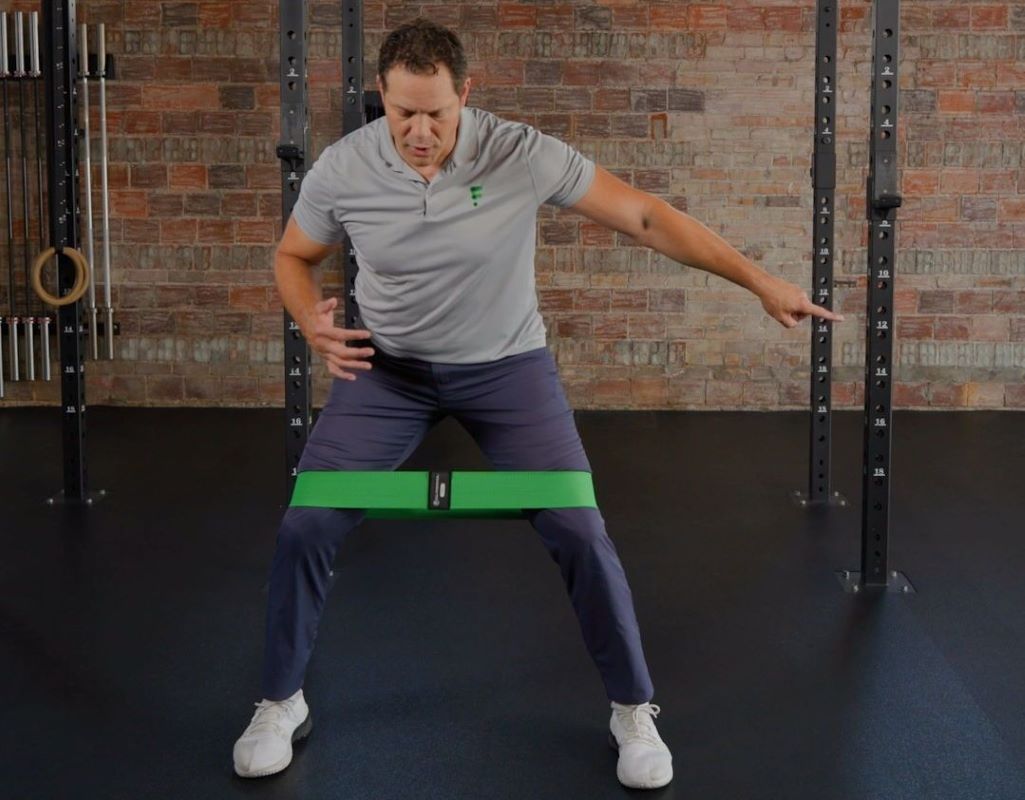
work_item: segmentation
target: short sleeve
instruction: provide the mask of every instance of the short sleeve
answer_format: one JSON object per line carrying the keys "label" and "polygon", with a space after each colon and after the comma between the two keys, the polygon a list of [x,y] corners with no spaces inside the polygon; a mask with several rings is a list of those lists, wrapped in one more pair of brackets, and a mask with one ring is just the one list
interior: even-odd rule
{"label": "short sleeve", "polygon": [[561,140],[527,126],[525,130],[527,163],[539,202],[562,207],[572,206],[584,196],[592,183],[595,173],[595,163]]}
{"label": "short sleeve", "polygon": [[292,211],[292,217],[303,232],[310,238],[322,244],[336,244],[341,242],[344,236],[344,229],[339,218],[339,189],[343,185],[339,162],[341,154],[336,144],[324,150],[302,181],[299,196]]}

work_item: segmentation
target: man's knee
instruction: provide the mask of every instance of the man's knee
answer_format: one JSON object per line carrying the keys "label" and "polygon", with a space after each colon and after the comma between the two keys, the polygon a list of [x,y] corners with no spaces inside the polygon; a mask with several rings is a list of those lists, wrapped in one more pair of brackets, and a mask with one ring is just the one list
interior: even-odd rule
{"label": "man's knee", "polygon": [[345,534],[357,524],[361,515],[354,511],[342,511],[326,508],[290,507],[285,513],[278,530],[277,543],[278,550],[291,555],[299,555],[327,547],[333,549],[337,548]]}
{"label": "man's knee", "polygon": [[533,522],[547,543],[561,552],[579,554],[606,548],[609,542],[603,518],[598,510],[593,508],[572,508],[568,509],[556,509],[540,512]]}

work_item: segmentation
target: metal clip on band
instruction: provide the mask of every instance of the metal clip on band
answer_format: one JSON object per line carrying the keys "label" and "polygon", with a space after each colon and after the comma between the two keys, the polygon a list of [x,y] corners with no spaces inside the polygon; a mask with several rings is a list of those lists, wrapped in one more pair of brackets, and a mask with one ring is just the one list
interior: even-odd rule
{"label": "metal clip on band", "polygon": [[432,472],[429,473],[429,485],[428,508],[432,510],[448,510],[451,506],[451,472]]}

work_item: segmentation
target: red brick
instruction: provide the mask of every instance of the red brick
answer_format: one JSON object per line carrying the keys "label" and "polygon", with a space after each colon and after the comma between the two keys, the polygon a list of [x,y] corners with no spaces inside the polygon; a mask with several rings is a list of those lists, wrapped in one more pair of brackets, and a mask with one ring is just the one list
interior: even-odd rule
{"label": "red brick", "polygon": [[762,31],[767,30],[765,17],[766,9],[758,7],[746,7],[727,10],[727,28],[733,31]]}
{"label": "red brick", "polygon": [[251,189],[275,189],[280,187],[281,181],[281,177],[280,166],[276,164],[251,164],[246,169],[246,186]]}
{"label": "red brick", "polygon": [[981,113],[990,113],[1013,114],[1015,107],[1015,96],[1014,92],[1008,91],[1006,92],[984,92],[979,94],[978,99],[978,111]]}
{"label": "red brick", "polygon": [[957,340],[968,341],[971,337],[972,322],[970,317],[938,316],[935,322],[935,338],[938,340]]}
{"label": "red brick", "polygon": [[667,380],[663,377],[636,377],[630,379],[630,398],[632,406],[644,408],[664,408],[668,402],[672,403]]}
{"label": "red brick", "polygon": [[207,189],[207,171],[205,166],[200,164],[171,164],[169,170],[168,187],[172,189]]}
{"label": "red brick", "polygon": [[230,28],[232,20],[232,2],[204,2],[199,5],[199,26],[204,29],[211,28]]}
{"label": "red brick", "polygon": [[765,9],[765,23],[768,30],[774,32],[781,31],[797,33],[802,30],[803,9],[799,7],[770,7]]}
{"label": "red brick", "polygon": [[933,27],[939,29],[957,29],[964,30],[969,27],[971,15],[971,7],[966,5],[959,5],[957,6],[933,9]]}
{"label": "red brick", "polygon": [[598,407],[613,408],[629,408],[630,382],[628,378],[621,378],[609,379],[598,379],[592,383],[592,395],[593,401]]}
{"label": "red brick", "polygon": [[1025,197],[1022,198],[1011,197],[998,199],[998,218],[1002,221],[1025,221]]}
{"label": "red brick", "polygon": [[652,28],[658,30],[688,30],[692,27],[688,6],[680,3],[672,3],[667,5],[655,4],[650,5],[650,23]]}
{"label": "red brick", "polygon": [[629,328],[627,315],[616,313],[605,313],[592,316],[593,334],[595,338],[622,340],[627,338]]}
{"label": "red brick", "polygon": [[924,382],[918,383],[906,383],[896,382],[893,386],[894,393],[893,398],[893,403],[894,407],[905,408],[919,408],[929,406],[928,393],[928,384]]}
{"label": "red brick", "polygon": [[160,239],[161,243],[169,244],[182,243],[192,243],[196,241],[197,229],[197,221],[194,219],[176,219],[172,220],[165,220],[160,222]]}
{"label": "red brick", "polygon": [[568,5],[562,5],[548,6],[538,6],[537,15],[537,27],[541,30],[550,32],[561,30],[572,30],[574,23],[573,7]]}
{"label": "red brick", "polygon": [[139,191],[111,191],[109,195],[110,201],[110,213],[115,216],[122,217],[128,217],[143,218],[148,216],[148,206],[145,192]]}
{"label": "red brick", "polygon": [[975,314],[980,313],[987,313],[993,310],[993,293],[989,291],[977,290],[971,290],[967,291],[960,291],[955,293],[954,310],[959,313]]}
{"label": "red brick", "polygon": [[959,408],[967,405],[967,386],[963,384],[937,384],[933,383],[930,388],[930,406],[953,408]]}
{"label": "red brick", "polygon": [[697,30],[725,30],[727,26],[727,7],[722,5],[707,5],[697,4],[689,7],[688,12],[688,29]]}
{"label": "red brick", "polygon": [[270,244],[274,242],[274,226],[273,222],[262,220],[239,220],[237,224],[237,232],[236,241],[240,243],[255,244],[263,243]]}
{"label": "red brick", "polygon": [[181,402],[184,398],[184,379],[179,376],[146,376],[146,391],[147,399],[151,401],[170,402]]}
{"label": "red brick", "polygon": [[979,6],[971,6],[971,30],[1003,30],[1008,28],[1008,5],[997,5]]}
{"label": "red brick", "polygon": [[1001,408],[1004,404],[1004,388],[1002,384],[992,383],[978,383],[972,382],[967,384],[966,398],[968,407]]}
{"label": "red brick", "polygon": [[931,196],[937,192],[940,182],[940,175],[936,170],[914,169],[908,168],[903,173],[901,187],[905,196]]}
{"label": "red brick", "polygon": [[972,338],[977,341],[990,341],[1005,342],[1009,341],[1010,335],[1009,320],[1006,316],[978,315],[972,318]]}
{"label": "red brick", "polygon": [[946,194],[976,194],[979,190],[979,169],[946,169],[939,173],[939,190]]}
{"label": "red brick", "polygon": [[165,188],[167,185],[167,169],[166,165],[160,164],[136,164],[130,166],[130,183],[133,188]]}
{"label": "red brick", "polygon": [[208,220],[204,219],[199,221],[198,230],[198,241],[207,243],[230,244],[235,244],[234,225],[231,220]]}
{"label": "red brick", "polygon": [[638,5],[637,7],[614,7],[612,10],[612,26],[614,31],[621,31],[635,29],[646,30],[650,27],[649,8]]}
{"label": "red brick", "polygon": [[219,104],[219,98],[217,86],[198,85],[168,86],[159,84],[143,85],[141,103],[144,108],[150,108],[160,110],[172,109],[179,110],[195,110],[207,108],[217,108]]}
{"label": "red brick", "polygon": [[573,293],[573,307],[577,310],[608,311],[610,308],[610,292],[602,290],[575,290]]}
{"label": "red brick", "polygon": [[590,61],[568,61],[563,64],[562,70],[564,85],[571,85],[598,86],[601,76],[602,66],[600,62]]}
{"label": "red brick", "polygon": [[498,3],[498,16],[499,26],[502,30],[520,28],[534,28],[537,24],[537,8],[534,6],[515,3]]}
{"label": "red brick", "polygon": [[935,317],[925,317],[905,316],[896,320],[897,326],[897,339],[925,340],[932,339],[934,336]]}
{"label": "red brick", "polygon": [[976,93],[972,91],[946,90],[942,90],[938,92],[937,99],[938,110],[947,113],[972,113],[976,111]]}
{"label": "red brick", "polygon": [[594,223],[586,222],[581,222],[579,227],[580,237],[580,244],[584,247],[610,247],[614,245],[615,239],[615,232],[605,226]]}
{"label": "red brick", "polygon": [[996,291],[993,295],[993,311],[1000,314],[1011,314],[1020,315],[1025,314],[1025,291]]}
{"label": "red brick", "polygon": [[554,327],[555,331],[555,335],[561,338],[585,338],[593,335],[593,330],[590,316],[586,315],[566,315],[556,318]]}
{"label": "red brick", "polygon": [[135,135],[149,135],[160,134],[162,127],[162,116],[160,112],[156,111],[148,111],[136,110],[132,113],[124,115],[123,129],[126,134]]}
{"label": "red brick", "polygon": [[1005,405],[1009,408],[1025,408],[1025,384],[1007,384],[1005,387]]}
{"label": "red brick", "polygon": [[278,8],[276,3],[256,0],[248,0],[244,3],[235,2],[231,3],[233,16],[235,22],[242,25],[251,25],[263,28],[267,27],[269,20],[275,20]]}

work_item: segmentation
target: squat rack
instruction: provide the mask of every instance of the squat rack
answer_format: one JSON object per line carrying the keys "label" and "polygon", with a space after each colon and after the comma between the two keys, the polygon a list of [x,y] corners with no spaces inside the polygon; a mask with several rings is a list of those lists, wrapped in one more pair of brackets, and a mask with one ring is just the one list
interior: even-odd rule
{"label": "squat rack", "polygon": [[[898,85],[899,0],[874,0],[872,16],[873,46],[871,101],[870,168],[866,189],[869,236],[868,313],[866,339],[861,570],[837,573],[846,591],[855,592],[867,588],[906,592],[914,591],[905,576],[889,568],[888,543],[892,411],[891,398],[895,217],[901,202],[898,185],[896,140]],[[836,0],[817,0],[814,157],[811,173],[813,185],[813,301],[832,310],[834,291],[835,104],[838,12]],[[286,222],[299,191],[309,145],[306,104],[305,4],[281,0],[282,143],[277,152],[282,161],[283,215]],[[800,506],[846,505],[846,500],[831,488],[831,412],[832,324],[826,320],[812,321],[808,492],[794,494]],[[285,335],[288,495],[294,490],[297,468],[311,425],[309,351],[294,322],[285,312]],[[342,3],[343,136],[381,114],[380,99],[363,90],[363,45],[362,0]],[[355,280],[359,267],[348,239],[343,244],[345,283],[345,325],[353,329],[361,325],[355,298]]]}

